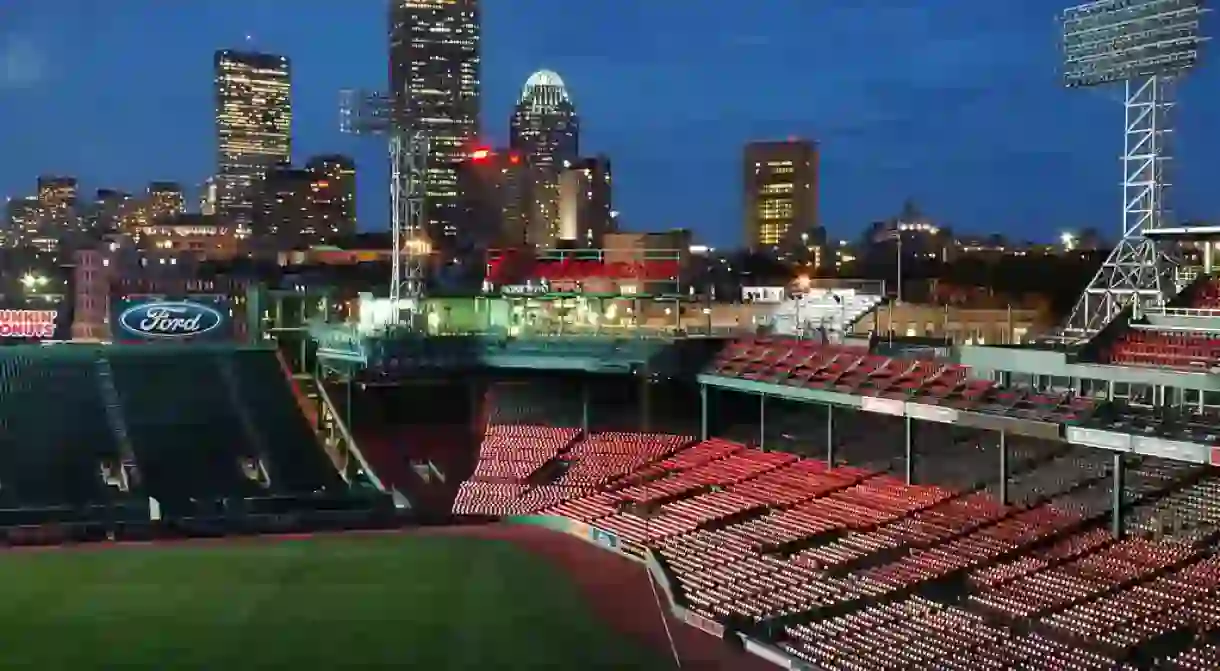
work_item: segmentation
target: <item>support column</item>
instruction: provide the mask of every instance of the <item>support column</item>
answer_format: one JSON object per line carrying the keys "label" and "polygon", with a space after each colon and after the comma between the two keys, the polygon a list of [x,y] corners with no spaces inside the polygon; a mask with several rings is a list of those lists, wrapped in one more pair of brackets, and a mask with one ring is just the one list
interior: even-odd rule
{"label": "support column", "polygon": [[1117,539],[1122,539],[1125,531],[1121,513],[1121,509],[1125,479],[1125,465],[1123,459],[1123,453],[1115,452],[1113,458],[1112,474],[1113,478],[1112,488],[1111,533]]}
{"label": "support column", "polygon": [[999,436],[999,460],[1000,468],[999,495],[1000,503],[1005,506],[1009,505],[1008,487],[1009,471],[1007,437],[1006,431],[1000,431]]}
{"label": "support column", "polygon": [[765,450],[766,420],[766,394],[759,394],[760,403],[759,408],[760,412],[759,427],[759,449]]}
{"label": "support column", "polygon": [[651,391],[652,387],[650,381],[651,375],[651,371],[646,368],[640,380],[641,431],[648,432],[652,431],[651,418]]}
{"label": "support column", "polygon": [[587,379],[582,379],[581,384],[581,429],[587,438],[589,433],[590,415],[590,409],[589,388]]}
{"label": "support column", "polygon": [[708,388],[706,384],[700,384],[700,440],[704,441],[708,440],[709,428]]}
{"label": "support column", "polygon": [[915,458],[914,431],[914,426],[912,418],[908,416],[905,420],[905,475],[907,484],[915,484],[915,473],[914,462]]}
{"label": "support column", "polygon": [[834,425],[834,406],[827,403],[826,446],[826,460],[828,465],[833,467],[835,462]]}
{"label": "support column", "polygon": [[353,403],[352,384],[352,378],[350,373],[344,375],[346,395],[346,402],[344,412],[344,423],[350,435],[354,435],[354,430],[352,426],[352,407]]}

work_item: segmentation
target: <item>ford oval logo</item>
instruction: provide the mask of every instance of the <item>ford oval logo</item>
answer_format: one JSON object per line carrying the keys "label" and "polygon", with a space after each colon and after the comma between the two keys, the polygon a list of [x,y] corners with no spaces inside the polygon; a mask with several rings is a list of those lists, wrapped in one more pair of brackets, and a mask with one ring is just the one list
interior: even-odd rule
{"label": "ford oval logo", "polygon": [[151,338],[165,338],[170,339],[196,337],[219,328],[224,320],[220,312],[212,307],[188,301],[146,303],[127,308],[118,317],[119,324],[126,330],[132,333]]}

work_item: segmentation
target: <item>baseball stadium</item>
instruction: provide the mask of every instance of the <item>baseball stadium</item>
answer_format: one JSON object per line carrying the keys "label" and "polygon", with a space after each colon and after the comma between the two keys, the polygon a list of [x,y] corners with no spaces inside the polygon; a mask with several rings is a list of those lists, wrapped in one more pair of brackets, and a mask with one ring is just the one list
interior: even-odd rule
{"label": "baseball stadium", "polygon": [[[107,339],[36,342],[56,329],[57,312],[0,310],[0,337],[28,341],[0,348],[0,632],[0,667],[54,669],[322,669],[349,668],[878,671],[1129,670],[1215,671],[1220,666],[1220,276],[1211,263],[1220,228],[1159,226],[1160,179],[1155,149],[1132,149],[1124,237],[1061,326],[1011,344],[964,344],[882,335],[880,314],[901,298],[868,283],[780,287],[779,300],[748,313],[722,307],[683,278],[680,252],[585,250],[578,259],[515,258],[491,265],[479,296],[430,297],[407,265],[419,262],[395,209],[390,298],[336,299],[333,292],[251,286],[243,294],[117,295],[105,306]],[[1192,42],[1200,3],[1100,2],[1069,10],[1066,32],[1094,30],[1099,12],[1145,27],[1135,41],[1157,39],[1156,64],[1172,61],[1168,45]],[[1154,117],[1169,103],[1128,83],[1128,107]],[[1088,58],[1079,86],[1098,84],[1112,62]],[[1201,268],[1174,259],[1183,244],[1204,243]],[[1066,47],[1093,51],[1128,39],[1087,37]],[[1126,130],[1159,148],[1160,125]],[[1161,78],[1131,65],[1110,79]]]}
{"label": "baseball stadium", "polygon": [[935,347],[860,335],[890,299],[858,289],[798,291],[744,329],[677,295],[586,296],[554,287],[565,280],[550,267],[548,293],[412,299],[410,329],[373,297],[344,316],[323,297],[257,288],[228,306],[199,297],[126,297],[113,308],[113,342],[27,344],[0,348],[4,458],[0,465],[8,642],[0,656],[11,668],[269,668],[273,665],[466,668],[747,669],[1215,669],[1220,658],[1220,417],[1220,386],[1214,372],[1220,327],[1220,284],[1211,269],[1179,267],[1173,296],[1161,306],[1131,304],[1094,332],[1024,345]]}

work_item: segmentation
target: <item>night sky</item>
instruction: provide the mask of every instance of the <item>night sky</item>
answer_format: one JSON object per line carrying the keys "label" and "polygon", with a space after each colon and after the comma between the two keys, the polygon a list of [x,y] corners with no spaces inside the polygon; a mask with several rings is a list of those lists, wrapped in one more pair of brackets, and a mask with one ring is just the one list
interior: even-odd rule
{"label": "night sky", "polygon": [[[740,243],[740,148],[749,139],[806,136],[823,143],[822,219],[833,237],[855,237],[869,221],[893,215],[910,196],[931,216],[960,230],[1049,239],[1062,229],[1095,225],[1109,235],[1118,228],[1122,112],[1120,90],[1063,91],[1057,76],[1057,0],[754,0],[484,0],[483,123],[488,145],[504,142],[510,109],[529,73],[540,68],[554,69],[565,79],[582,119],[585,152],[608,152],[614,162],[616,207],[630,229],[688,226],[713,245]],[[296,159],[323,152],[349,152],[361,163],[360,214],[365,230],[385,226],[383,144],[338,133],[337,90],[346,87],[384,87],[387,76],[385,0],[57,0],[11,0],[0,7],[0,196],[31,193],[37,173],[76,174],[89,191],[103,185],[139,191],[148,180],[175,180],[198,186],[214,169],[212,54],[217,48],[252,48],[287,55],[293,60]],[[1178,218],[1220,218],[1214,187],[1220,141],[1206,125],[1220,110],[1215,64],[1202,67],[1181,87],[1175,198]]]}

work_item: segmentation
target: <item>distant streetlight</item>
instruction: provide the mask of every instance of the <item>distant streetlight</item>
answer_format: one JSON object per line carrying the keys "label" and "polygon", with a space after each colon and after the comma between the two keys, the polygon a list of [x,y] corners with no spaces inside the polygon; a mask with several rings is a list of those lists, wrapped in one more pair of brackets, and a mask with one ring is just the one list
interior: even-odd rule
{"label": "distant streetlight", "polygon": [[21,282],[27,291],[36,291],[40,289],[48,283],[48,279],[44,276],[31,273],[27,273],[21,278]]}

